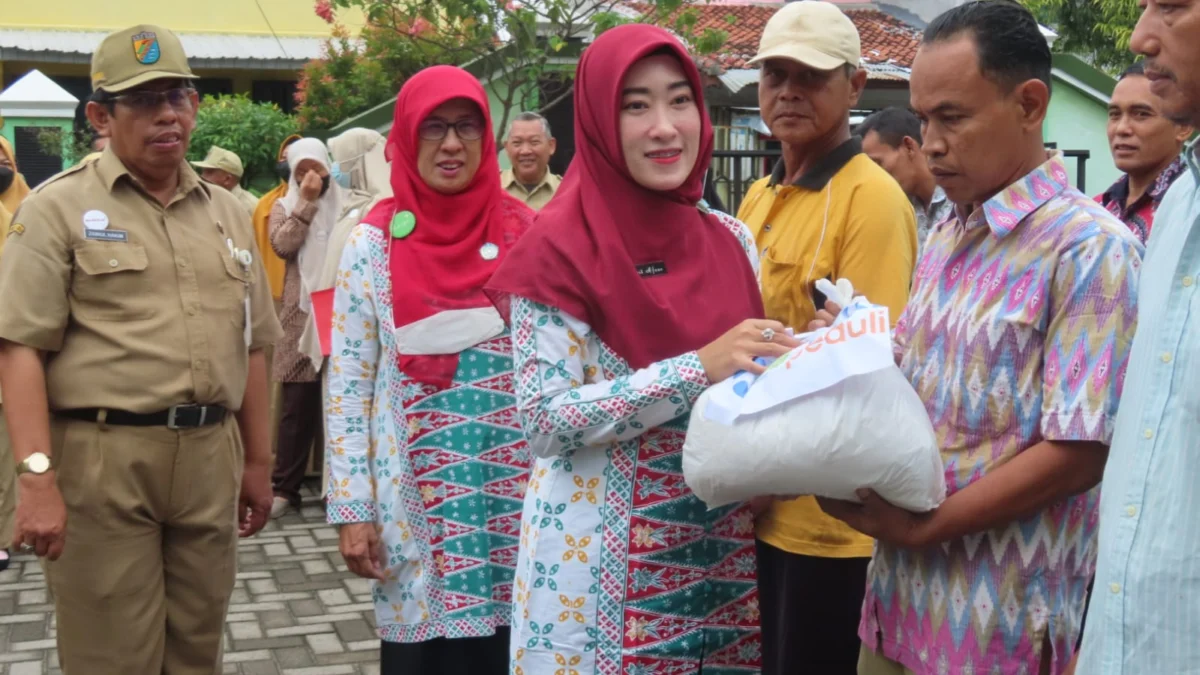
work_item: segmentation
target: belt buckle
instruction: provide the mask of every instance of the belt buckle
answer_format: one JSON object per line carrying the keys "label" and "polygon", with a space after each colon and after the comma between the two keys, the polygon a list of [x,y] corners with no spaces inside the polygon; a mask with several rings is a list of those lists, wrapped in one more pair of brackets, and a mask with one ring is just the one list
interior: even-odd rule
{"label": "belt buckle", "polygon": [[[168,409],[167,429],[176,430],[188,428],[197,428],[203,426],[205,420],[207,415],[207,407],[192,404],[173,406]],[[178,422],[178,413],[182,410],[193,410],[198,408],[200,412],[198,421],[192,425],[181,426]]]}

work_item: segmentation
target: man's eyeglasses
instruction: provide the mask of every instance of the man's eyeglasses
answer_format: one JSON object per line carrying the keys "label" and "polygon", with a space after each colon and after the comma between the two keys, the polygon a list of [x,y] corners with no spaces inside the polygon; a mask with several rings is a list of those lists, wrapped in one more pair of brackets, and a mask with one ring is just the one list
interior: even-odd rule
{"label": "man's eyeglasses", "polygon": [[458,138],[465,141],[473,141],[478,140],[482,137],[484,130],[483,120],[478,118],[468,118],[452,123],[440,119],[430,118],[422,122],[419,126],[418,131],[421,139],[432,141],[439,141],[445,138],[452,127]]}
{"label": "man's eyeglasses", "polygon": [[183,111],[190,110],[192,106],[191,97],[195,90],[189,87],[180,87],[161,91],[141,90],[105,97],[104,102],[113,103],[123,103],[137,112],[149,112],[159,109],[164,101],[177,111]]}

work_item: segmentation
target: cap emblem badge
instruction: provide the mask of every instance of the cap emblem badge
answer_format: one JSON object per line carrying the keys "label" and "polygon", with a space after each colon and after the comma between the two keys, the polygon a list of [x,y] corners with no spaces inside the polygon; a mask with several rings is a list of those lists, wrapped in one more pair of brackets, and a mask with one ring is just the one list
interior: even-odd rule
{"label": "cap emblem badge", "polygon": [[136,60],[143,65],[152,65],[158,62],[160,58],[160,48],[157,36],[154,32],[142,32],[132,36],[132,42]]}

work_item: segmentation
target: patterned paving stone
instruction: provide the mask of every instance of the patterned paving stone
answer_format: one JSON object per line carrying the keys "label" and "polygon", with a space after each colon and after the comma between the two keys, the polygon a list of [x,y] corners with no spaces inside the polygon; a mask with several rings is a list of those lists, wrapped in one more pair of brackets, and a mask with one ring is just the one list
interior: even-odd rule
{"label": "patterned paving stone", "polygon": [[[223,670],[224,675],[378,675],[378,645],[368,583],[349,574],[337,550],[337,533],[326,522],[314,484],[305,486],[303,508],[269,524],[259,536],[239,543],[239,575],[227,619],[226,648]],[[8,571],[0,572],[0,675],[61,675],[55,650],[55,622],[40,564],[32,556],[18,555]]]}

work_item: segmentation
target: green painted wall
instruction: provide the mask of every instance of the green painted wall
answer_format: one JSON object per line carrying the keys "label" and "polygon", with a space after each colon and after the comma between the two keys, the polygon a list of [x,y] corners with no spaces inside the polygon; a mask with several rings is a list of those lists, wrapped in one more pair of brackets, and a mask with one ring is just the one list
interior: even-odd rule
{"label": "green painted wall", "polygon": [[[484,87],[489,97],[489,106],[491,113],[494,130],[498,138],[502,138],[501,120],[504,117],[500,99],[493,90],[493,86],[490,84]],[[502,148],[498,148],[499,150],[498,157],[502,171],[511,167],[511,163],[506,152]],[[511,123],[511,118],[523,111],[520,110],[509,111],[508,119]],[[495,88],[504,88],[499,85]]]}
{"label": "green painted wall", "polygon": [[[1086,193],[1093,196],[1108,188],[1120,175],[1112,161],[1107,138],[1107,105],[1060,79],[1054,78],[1053,91],[1045,125],[1045,141],[1057,143],[1059,150],[1089,150],[1091,154],[1086,166]],[[1073,184],[1077,186],[1076,161],[1070,158],[1066,163]]]}
{"label": "green painted wall", "polygon": [[[60,118],[40,118],[6,117],[4,121],[4,126],[0,130],[0,134],[5,138],[15,147],[15,128],[20,127],[56,127],[62,130],[68,139],[73,132],[73,120]],[[63,169],[68,167],[64,157]],[[18,157],[18,166],[20,161]]]}

